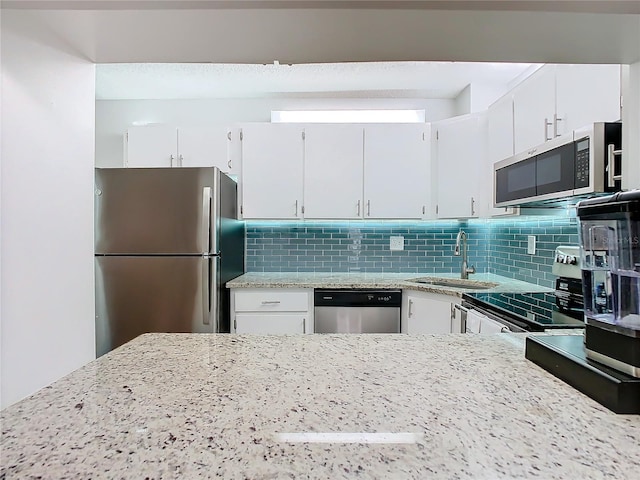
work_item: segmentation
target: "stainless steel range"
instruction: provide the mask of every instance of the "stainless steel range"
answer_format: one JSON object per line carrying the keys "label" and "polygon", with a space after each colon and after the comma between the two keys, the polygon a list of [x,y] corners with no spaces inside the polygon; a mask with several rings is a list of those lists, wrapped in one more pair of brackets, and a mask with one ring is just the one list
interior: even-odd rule
{"label": "stainless steel range", "polygon": [[584,303],[583,299],[580,263],[580,246],[560,246],[556,249],[552,271],[557,276],[554,292],[487,293],[464,293],[462,307],[467,310],[467,317],[471,311],[473,316],[479,315],[485,316],[504,325],[508,331],[518,332],[555,330],[569,328],[584,328]]}

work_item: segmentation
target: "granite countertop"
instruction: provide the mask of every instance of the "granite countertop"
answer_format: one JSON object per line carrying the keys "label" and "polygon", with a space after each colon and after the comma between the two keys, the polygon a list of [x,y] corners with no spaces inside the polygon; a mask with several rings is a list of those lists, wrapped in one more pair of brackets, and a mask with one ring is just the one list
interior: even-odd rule
{"label": "granite countertop", "polygon": [[214,334],[145,334],[1,412],[2,425],[0,478],[148,478],[152,479],[195,478],[402,478],[515,479],[634,478],[640,470],[640,415],[616,415],[525,359],[522,348],[510,335],[331,335],[253,336]]}
{"label": "granite countertop", "polygon": [[419,273],[352,273],[276,272],[251,272],[240,276],[226,283],[227,288],[372,288],[413,290],[457,296],[461,297],[464,292],[549,292],[553,289],[498,275],[484,273],[471,275],[467,283],[482,286],[496,285],[490,288],[479,290],[462,286],[442,286],[418,283],[411,280],[422,278],[433,278],[446,279],[456,282],[460,282],[460,274],[446,273],[439,274]]}

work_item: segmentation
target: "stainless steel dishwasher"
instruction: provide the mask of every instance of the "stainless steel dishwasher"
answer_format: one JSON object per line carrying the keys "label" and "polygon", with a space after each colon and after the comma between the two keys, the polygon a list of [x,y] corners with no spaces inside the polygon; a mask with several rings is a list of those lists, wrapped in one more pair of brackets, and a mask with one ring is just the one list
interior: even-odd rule
{"label": "stainless steel dishwasher", "polygon": [[314,293],[314,313],[315,333],[400,333],[400,311],[402,295],[401,290],[364,290],[358,289],[338,290],[316,289]]}

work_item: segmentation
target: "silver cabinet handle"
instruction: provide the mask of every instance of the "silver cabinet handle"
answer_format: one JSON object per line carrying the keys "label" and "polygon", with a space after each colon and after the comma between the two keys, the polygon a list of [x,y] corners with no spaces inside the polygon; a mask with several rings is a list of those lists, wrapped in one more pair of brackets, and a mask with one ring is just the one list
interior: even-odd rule
{"label": "silver cabinet handle", "polygon": [[423,205],[422,208],[422,214],[424,215],[426,211],[426,206]]}
{"label": "silver cabinet handle", "polygon": [[546,116],[544,120],[545,124],[544,129],[545,137],[545,141],[551,140],[553,138],[549,138],[548,133],[548,127],[552,125],[552,123],[548,121],[548,119]]}
{"label": "silver cabinet handle", "polygon": [[303,318],[303,334],[306,334],[306,319]]}
{"label": "silver cabinet handle", "polygon": [[560,136],[560,135],[558,132],[558,122],[563,120],[562,118],[558,117],[557,113],[554,113],[553,125],[554,129],[553,134],[554,132],[554,138]]}
{"label": "silver cabinet handle", "polygon": [[621,180],[622,175],[615,175],[615,156],[622,155],[622,150],[615,150],[615,144],[607,144],[607,167],[608,187],[615,187],[615,180]]}
{"label": "silver cabinet handle", "polygon": [[370,216],[370,200],[367,200],[367,216]]}
{"label": "silver cabinet handle", "polygon": [[294,216],[297,217],[298,215],[298,200],[296,200],[295,203],[295,209]]}
{"label": "silver cabinet handle", "polygon": [[360,216],[360,200],[358,200],[357,203],[357,216]]}
{"label": "silver cabinet handle", "polygon": [[229,169],[231,170],[232,168],[232,161],[230,158],[228,161],[228,165],[227,163]]}
{"label": "silver cabinet handle", "polygon": [[471,198],[471,215],[474,216],[475,214],[475,200],[472,196]]}
{"label": "silver cabinet handle", "polygon": [[174,165],[175,156],[174,155],[170,155],[170,166],[173,167]]}
{"label": "silver cabinet handle", "polygon": [[281,303],[281,301],[276,300],[274,301],[262,301],[261,304],[264,305],[276,305]]}
{"label": "silver cabinet handle", "polygon": [[181,153],[178,158],[179,162],[178,160],[178,166],[182,167],[183,165],[183,156]]}
{"label": "silver cabinet handle", "polygon": [[413,302],[410,298],[408,301],[408,318],[411,318],[412,314],[412,308]]}

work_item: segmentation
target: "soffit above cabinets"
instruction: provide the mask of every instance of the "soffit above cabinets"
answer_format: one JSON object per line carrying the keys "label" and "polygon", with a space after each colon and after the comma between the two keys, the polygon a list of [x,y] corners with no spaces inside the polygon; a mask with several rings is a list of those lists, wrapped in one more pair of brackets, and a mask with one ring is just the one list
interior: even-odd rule
{"label": "soffit above cabinets", "polygon": [[363,97],[452,99],[456,97],[470,84],[507,91],[539,66],[528,64],[449,62],[367,62],[361,63],[317,64],[195,64],[101,64],[96,66],[96,98],[100,100],[133,99],[244,98],[289,97]]}
{"label": "soffit above cabinets", "polygon": [[[431,2],[431,8],[424,8],[427,2],[345,2],[217,2],[218,8],[211,8],[208,2],[87,1],[83,2],[61,1],[8,2],[2,1],[2,34],[11,29],[95,63],[178,62],[249,64],[272,63],[275,59],[284,64],[360,62],[428,61],[556,63],[634,63],[640,60],[640,2],[598,2],[598,10],[584,6],[595,2],[480,2],[484,8],[472,8],[473,2]],[[574,11],[557,11],[548,5],[574,5]],[[467,9],[444,9],[446,4],[466,4]],[[529,11],[516,10],[519,3],[528,5]],[[608,10],[603,8],[607,3],[616,6]],[[33,8],[18,9],[23,3]],[[442,9],[432,9],[438,3]]]}

